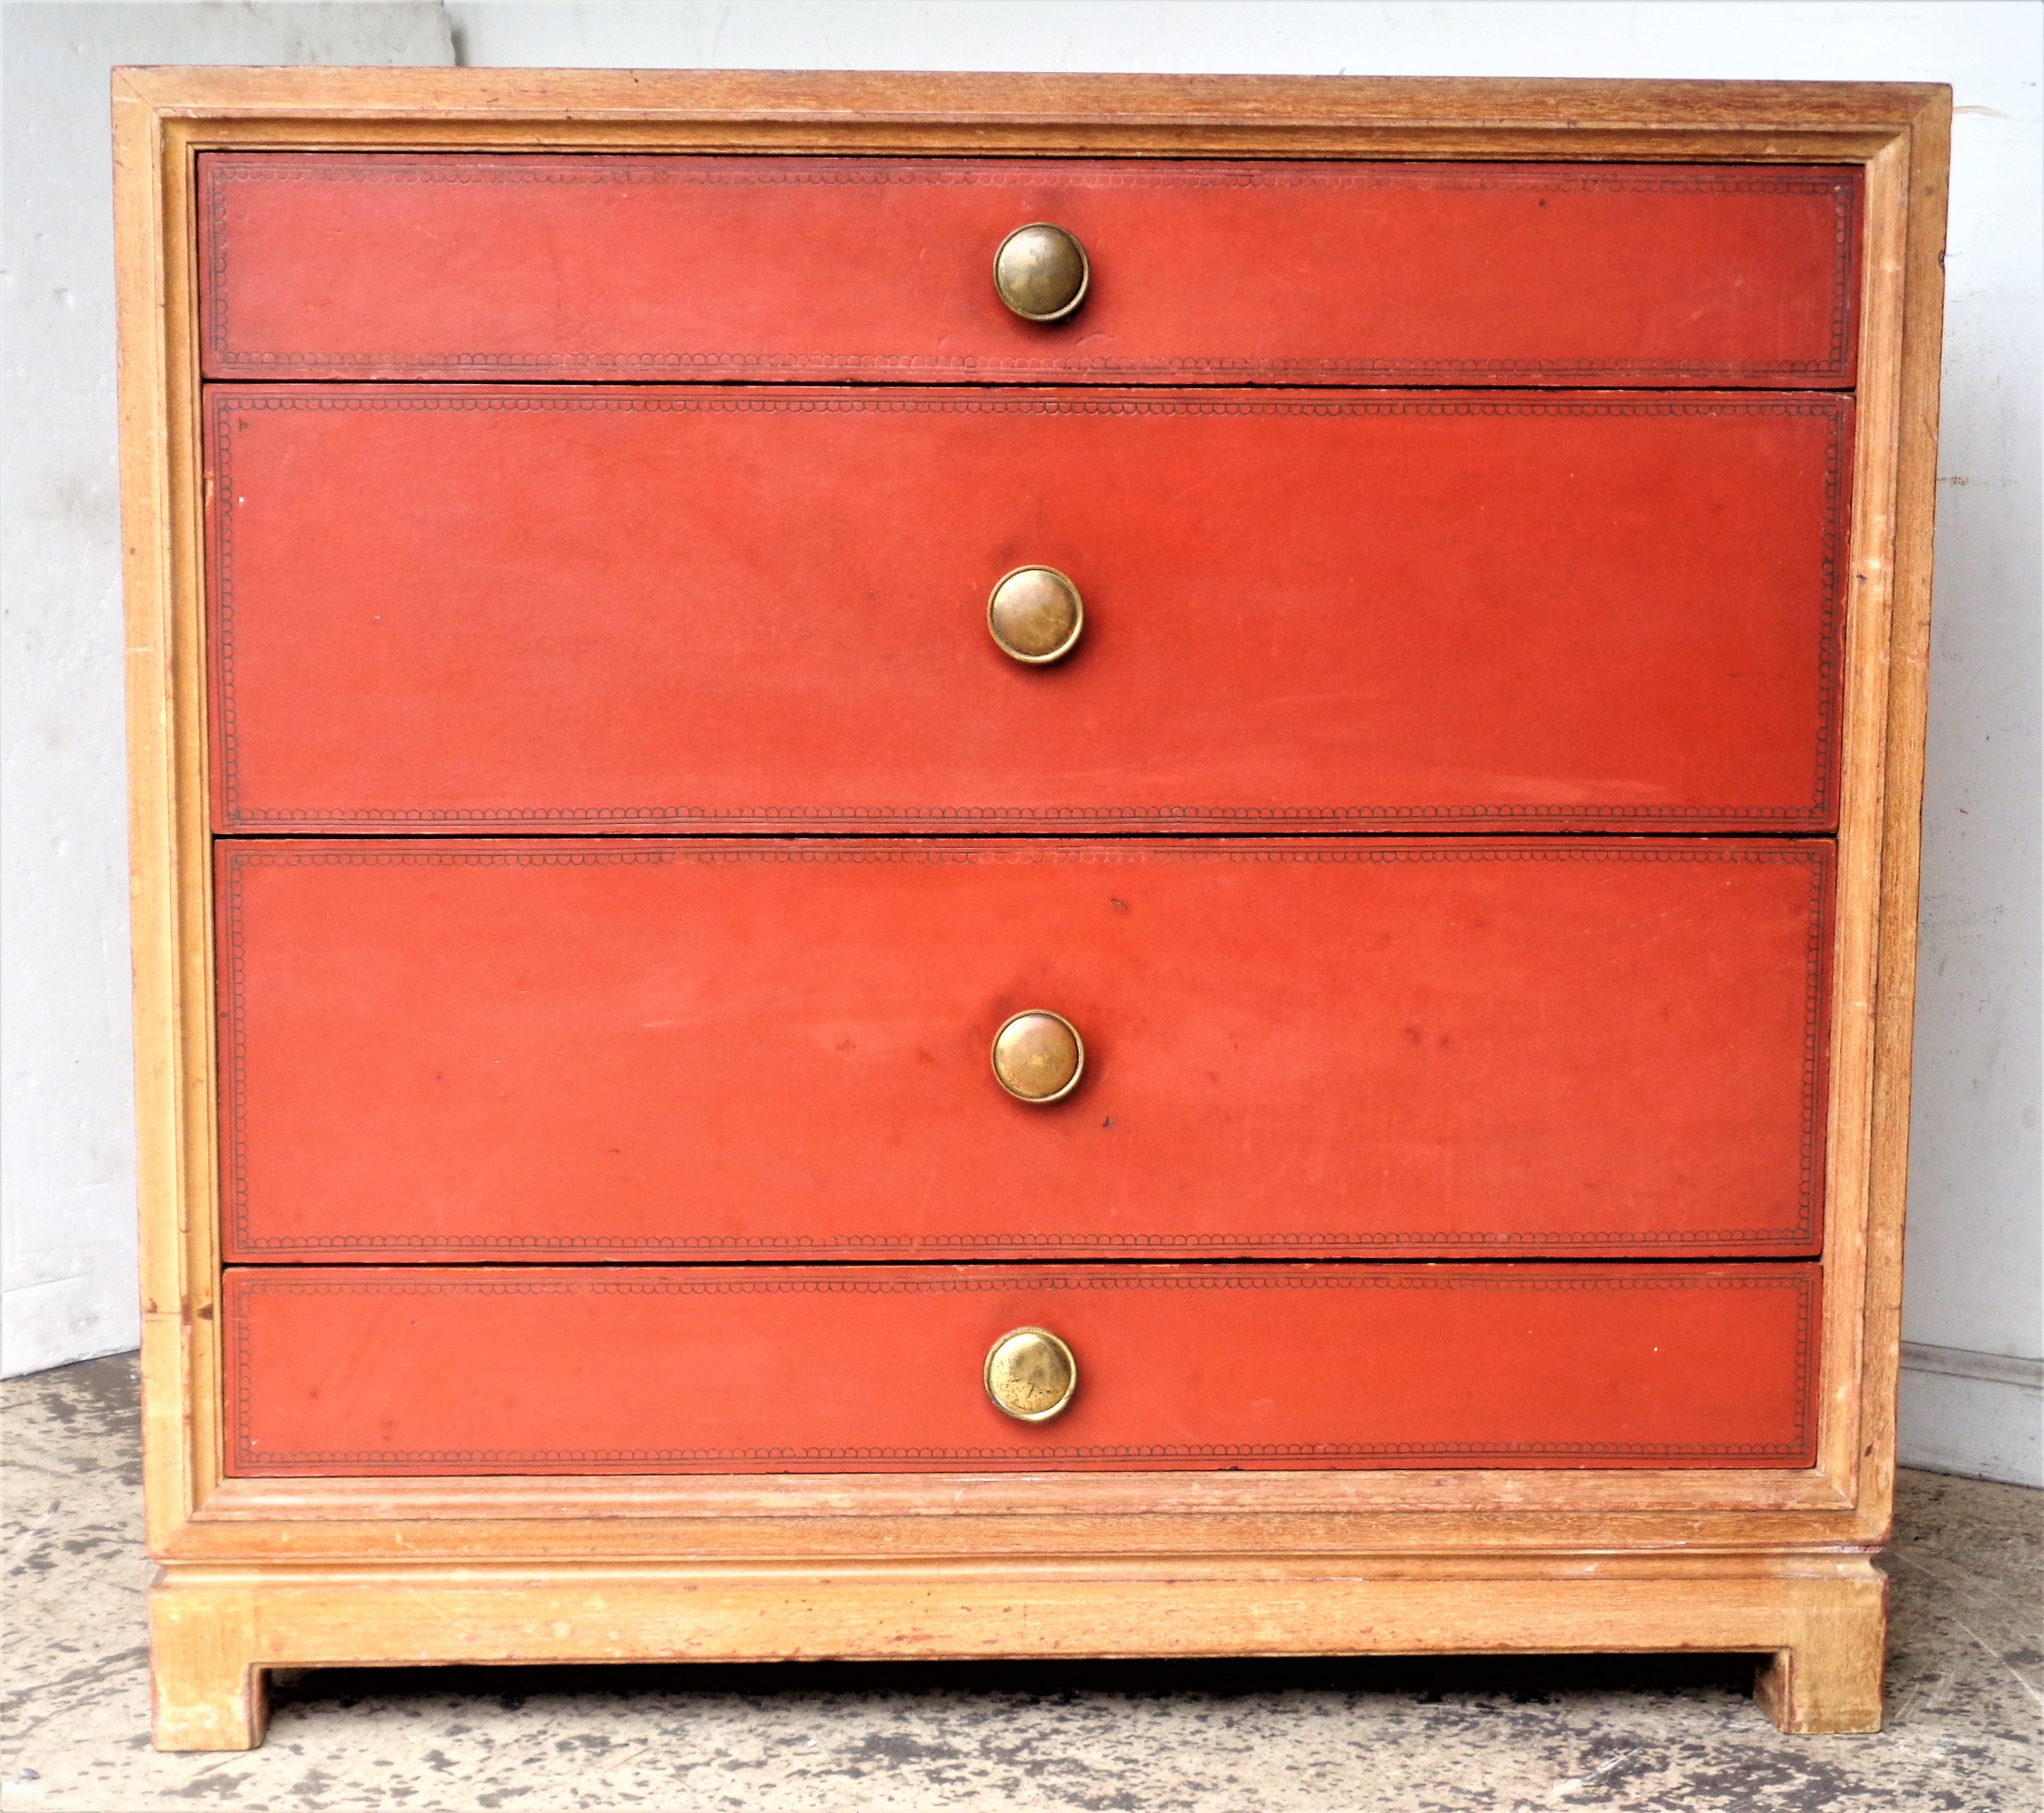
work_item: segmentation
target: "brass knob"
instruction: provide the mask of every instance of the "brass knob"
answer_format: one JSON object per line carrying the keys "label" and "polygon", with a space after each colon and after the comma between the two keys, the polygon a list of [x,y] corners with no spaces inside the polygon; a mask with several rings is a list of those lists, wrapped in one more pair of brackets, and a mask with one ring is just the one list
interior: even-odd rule
{"label": "brass knob", "polygon": [[1075,1358],[1066,1342],[1047,1330],[1023,1327],[1004,1335],[989,1349],[983,1370],[984,1386],[991,1401],[1004,1413],[1019,1420],[1042,1423],[1058,1415],[1069,1405],[1077,1388],[1078,1370]]}
{"label": "brass knob", "polygon": [[989,632],[1003,651],[1020,662],[1043,665],[1060,659],[1077,643],[1083,627],[1083,601],[1070,579],[1054,568],[1027,565],[1009,572],[996,583],[988,599],[987,619]]}
{"label": "brass knob", "polygon": [[1039,222],[1022,226],[1009,234],[997,251],[993,265],[994,285],[1003,303],[1018,317],[1035,322],[1054,322],[1073,313],[1084,299],[1089,282],[1089,263],[1083,246],[1072,233],[1052,224]]}
{"label": "brass knob", "polygon": [[1009,1093],[1023,1101],[1039,1104],[1052,1103],[1069,1094],[1078,1082],[1084,1065],[1084,1047],[1077,1030],[1063,1017],[1046,1010],[1029,1010],[1013,1015],[1000,1028],[992,1044],[992,1066],[997,1081]]}

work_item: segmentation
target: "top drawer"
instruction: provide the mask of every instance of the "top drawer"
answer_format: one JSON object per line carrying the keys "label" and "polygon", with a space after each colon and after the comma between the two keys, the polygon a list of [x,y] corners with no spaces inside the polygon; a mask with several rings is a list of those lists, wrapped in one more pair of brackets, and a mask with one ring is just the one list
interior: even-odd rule
{"label": "top drawer", "polygon": [[[1858,171],[1826,167],[1224,162],[567,155],[217,153],[201,157],[205,374],[216,378],[661,379],[1839,386],[1853,382],[1860,194]],[[1087,248],[1091,282],[1077,311],[1055,324],[1025,322],[1004,307],[991,280],[994,252],[1013,229],[1039,221],[1064,226]]]}

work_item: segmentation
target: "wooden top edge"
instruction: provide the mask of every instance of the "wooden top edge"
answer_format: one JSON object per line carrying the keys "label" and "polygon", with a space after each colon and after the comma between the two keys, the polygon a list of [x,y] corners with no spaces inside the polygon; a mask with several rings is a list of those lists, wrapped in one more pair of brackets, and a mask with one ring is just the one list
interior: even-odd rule
{"label": "wooden top edge", "polygon": [[492,118],[585,117],[815,120],[840,114],[874,119],[1160,124],[1524,126],[1590,130],[1648,127],[1777,131],[1904,129],[1927,109],[1950,107],[1950,88],[1939,84],[1586,79],[721,71],[638,71],[184,66],[122,67],[111,71],[114,94],[167,114],[425,114]]}

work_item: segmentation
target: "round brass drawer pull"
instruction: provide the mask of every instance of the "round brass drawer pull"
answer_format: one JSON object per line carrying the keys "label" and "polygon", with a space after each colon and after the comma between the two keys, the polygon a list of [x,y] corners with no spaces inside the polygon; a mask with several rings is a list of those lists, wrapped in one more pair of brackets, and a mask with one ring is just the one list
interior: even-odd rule
{"label": "round brass drawer pull", "polygon": [[1075,1356],[1064,1341],[1047,1330],[1027,1326],[1004,1334],[988,1351],[983,1370],[984,1387],[994,1405],[1010,1417],[1028,1422],[1044,1422],[1060,1414],[1070,1403],[1078,1382]]}
{"label": "round brass drawer pull", "polygon": [[1016,568],[998,580],[989,597],[986,617],[990,634],[1001,650],[1015,659],[1029,664],[1045,664],[1059,660],[1077,644],[1084,624],[1083,604],[1077,588],[1067,577],[1052,567],[1032,565]]}
{"label": "round brass drawer pull", "polygon": [[1025,1102],[1041,1105],[1062,1099],[1077,1085],[1084,1066],[1084,1047],[1078,1031],[1067,1020],[1047,1010],[1028,1010],[1012,1016],[999,1029],[992,1044],[992,1065],[997,1080],[1009,1094]]}
{"label": "round brass drawer pull", "polygon": [[1004,304],[1019,317],[1035,322],[1053,322],[1069,316],[1080,306],[1089,285],[1089,263],[1083,246],[1070,232],[1050,223],[1035,222],[1018,228],[1004,240],[994,256],[993,275],[996,290]]}

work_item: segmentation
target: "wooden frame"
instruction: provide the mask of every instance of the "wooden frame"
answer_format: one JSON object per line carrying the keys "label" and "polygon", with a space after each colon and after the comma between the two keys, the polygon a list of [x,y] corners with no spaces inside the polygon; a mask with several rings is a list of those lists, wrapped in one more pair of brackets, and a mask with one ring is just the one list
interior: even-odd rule
{"label": "wooden frame", "polygon": [[[201,68],[113,72],[143,1297],[145,1465],[159,1746],[231,1750],[260,1742],[264,1669],[316,1664],[809,1657],[1703,1649],[1761,1652],[1762,1700],[1787,1730],[1877,1728],[1885,1588],[1869,1558],[1890,1525],[1950,91],[1908,85]],[[196,152],[228,148],[729,151],[1851,162],[1865,167],[1865,251],[1843,743],[1819,1463],[1807,1472],[1474,1472],[267,1481],[222,1477],[194,195]]]}

